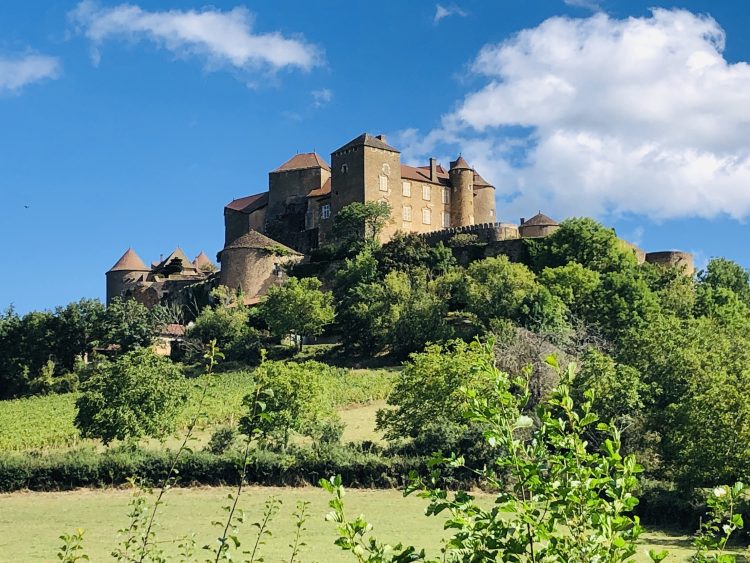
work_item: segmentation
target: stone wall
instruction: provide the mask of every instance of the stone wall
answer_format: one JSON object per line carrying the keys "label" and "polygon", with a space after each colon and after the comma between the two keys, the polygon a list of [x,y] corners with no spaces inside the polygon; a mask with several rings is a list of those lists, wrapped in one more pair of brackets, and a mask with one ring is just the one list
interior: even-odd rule
{"label": "stone wall", "polygon": [[246,297],[254,297],[265,294],[270,286],[281,282],[285,279],[284,275],[283,266],[291,262],[299,262],[303,256],[282,256],[268,250],[253,248],[227,248],[221,252],[221,262],[220,283],[232,290],[241,290]]}
{"label": "stone wall", "polygon": [[690,275],[694,274],[695,270],[692,254],[680,251],[662,251],[658,252],[654,252],[646,253],[645,257],[645,261],[652,264],[665,266],[668,267],[677,267],[684,268],[686,274]]}
{"label": "stone wall", "polygon": [[475,235],[478,242],[483,243],[516,239],[520,238],[517,225],[509,223],[483,223],[485,224],[470,225],[439,230],[423,234],[429,245],[435,245],[441,241],[446,245],[456,234],[464,234]]}

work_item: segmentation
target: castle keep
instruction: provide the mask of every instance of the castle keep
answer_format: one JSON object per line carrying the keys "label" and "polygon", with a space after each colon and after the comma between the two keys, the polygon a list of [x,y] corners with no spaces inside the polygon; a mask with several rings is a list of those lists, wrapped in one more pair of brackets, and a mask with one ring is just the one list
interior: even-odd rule
{"label": "castle keep", "polygon": [[387,143],[384,136],[365,133],[332,152],[330,167],[319,155],[312,153],[297,154],[269,174],[268,191],[231,201],[225,208],[225,247],[253,229],[302,253],[306,253],[328,240],[333,217],[347,205],[354,202],[384,201],[388,203],[392,211],[391,220],[382,233],[382,240],[387,240],[397,231],[424,233],[447,228],[495,222],[495,189],[460,156],[446,169],[431,158],[428,165],[415,167],[402,164],[399,151]]}
{"label": "castle keep", "polygon": [[[384,136],[364,133],[331,153],[330,165],[315,152],[297,154],[269,173],[268,190],[231,201],[224,208],[225,242],[217,257],[221,265],[220,273],[203,252],[191,262],[179,248],[168,257],[147,267],[132,249],[128,249],[107,274],[107,302],[118,296],[133,298],[149,306],[172,299],[186,287],[199,283],[220,284],[243,293],[248,303],[255,303],[273,285],[282,284],[286,278],[285,266],[303,261],[312,250],[332,241],[331,227],[336,214],[353,202],[387,202],[392,216],[379,237],[384,243],[399,231],[422,234],[430,244],[449,241],[457,235],[467,235],[481,245],[481,256],[474,250],[453,249],[461,262],[501,254],[522,261],[525,250],[523,239],[549,236],[560,226],[556,221],[541,212],[519,224],[495,222],[495,189],[460,155],[445,168],[432,157],[425,166],[402,165],[400,151],[388,144]],[[674,251],[647,253],[622,240],[633,251],[638,261],[685,268],[691,274],[694,268],[691,254]]]}

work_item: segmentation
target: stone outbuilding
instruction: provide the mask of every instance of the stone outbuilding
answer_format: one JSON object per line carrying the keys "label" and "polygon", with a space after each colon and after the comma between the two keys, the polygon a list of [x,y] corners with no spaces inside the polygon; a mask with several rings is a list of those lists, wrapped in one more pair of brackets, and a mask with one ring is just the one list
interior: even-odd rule
{"label": "stone outbuilding", "polygon": [[520,236],[523,238],[539,238],[547,236],[553,233],[559,228],[559,224],[555,220],[540,212],[528,220],[521,218],[520,220],[520,224],[518,228]]}

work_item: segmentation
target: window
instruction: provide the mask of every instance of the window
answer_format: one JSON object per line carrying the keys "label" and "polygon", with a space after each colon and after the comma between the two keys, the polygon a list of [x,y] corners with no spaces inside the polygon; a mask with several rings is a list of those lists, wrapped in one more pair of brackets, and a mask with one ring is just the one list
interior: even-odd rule
{"label": "window", "polygon": [[331,208],[330,204],[323,204],[320,209],[320,215],[321,219],[329,219],[330,217],[331,212]]}
{"label": "window", "polygon": [[385,163],[382,166],[382,171],[384,175],[389,176],[390,174],[390,168],[389,164]]}
{"label": "window", "polygon": [[423,224],[428,225],[432,224],[431,223],[431,210],[428,208],[423,208],[422,211],[422,220]]}
{"label": "window", "polygon": [[412,210],[411,206],[404,206],[403,209],[403,220],[406,221],[411,221],[412,219]]}
{"label": "window", "polygon": [[428,202],[431,198],[431,193],[430,186],[428,185],[423,185],[422,188],[422,199]]}
{"label": "window", "polygon": [[341,167],[341,172],[342,174],[346,174],[348,171],[348,164],[343,164]]}
{"label": "window", "polygon": [[385,192],[389,191],[388,190],[388,180],[387,176],[383,175],[379,175],[379,190]]}
{"label": "window", "polygon": [[450,193],[449,188],[443,188],[442,191],[442,203],[445,204],[449,204],[450,202]]}
{"label": "window", "polygon": [[448,212],[443,212],[442,219],[442,225],[445,229],[446,228],[450,226],[450,213]]}
{"label": "window", "polygon": [[411,183],[407,181],[403,181],[402,184],[402,196],[407,197],[411,197]]}

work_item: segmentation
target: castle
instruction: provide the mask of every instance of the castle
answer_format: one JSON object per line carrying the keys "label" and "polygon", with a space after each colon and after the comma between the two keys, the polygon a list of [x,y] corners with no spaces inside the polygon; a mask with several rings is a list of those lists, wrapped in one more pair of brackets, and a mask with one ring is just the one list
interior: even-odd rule
{"label": "castle", "polygon": [[[147,268],[130,248],[107,274],[107,303],[117,296],[132,297],[150,306],[165,300],[188,285],[206,281],[241,290],[250,303],[256,301],[274,284],[284,283],[286,265],[304,260],[310,252],[332,241],[331,226],[336,215],[346,206],[355,202],[387,202],[392,215],[379,237],[386,243],[397,231],[421,233],[431,245],[465,232],[486,245],[485,255],[501,254],[516,255],[522,250],[522,239],[548,236],[558,228],[558,223],[540,212],[529,220],[521,219],[519,225],[495,222],[495,189],[459,155],[446,169],[432,157],[424,167],[401,164],[400,152],[388,144],[384,136],[364,133],[332,152],[330,165],[314,152],[297,154],[269,173],[268,190],[231,201],[224,207],[225,245],[217,256],[222,268],[218,273],[203,252],[191,263],[179,248],[167,258]],[[633,251],[639,261],[682,266],[693,272],[692,256],[674,251],[647,253],[624,241]]]}

